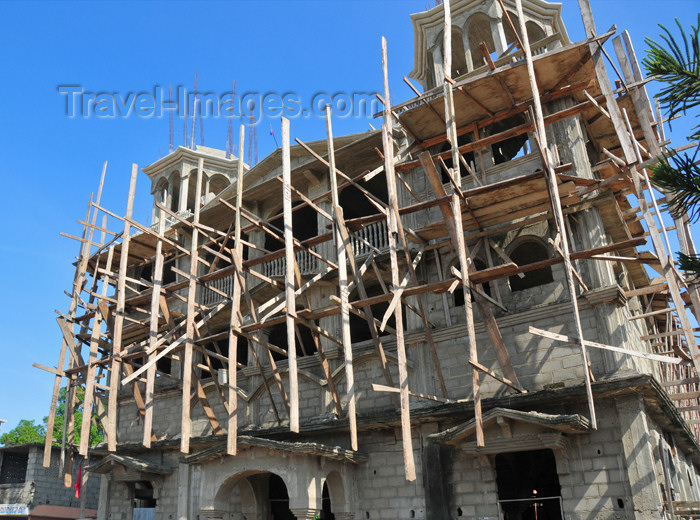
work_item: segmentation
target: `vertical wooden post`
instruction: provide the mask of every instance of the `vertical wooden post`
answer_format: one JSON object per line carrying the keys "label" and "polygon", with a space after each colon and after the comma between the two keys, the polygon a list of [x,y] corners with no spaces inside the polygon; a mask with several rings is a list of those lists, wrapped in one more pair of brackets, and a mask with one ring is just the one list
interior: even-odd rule
{"label": "vertical wooden post", "polygon": [[358,450],[356,414],[356,406],[352,344],[350,330],[349,297],[347,274],[347,258],[344,241],[339,228],[342,224],[336,212],[343,213],[339,202],[335,163],[335,157],[331,121],[330,106],[326,105],[326,123],[328,146],[329,169],[331,189],[332,203],[334,210],[334,233],[337,256],[340,299],[341,299],[341,328],[346,376],[347,409],[350,426],[351,444],[353,450]]}
{"label": "vertical wooden post", "polygon": [[[91,195],[85,220],[86,224],[83,230],[82,238],[88,237],[81,247],[80,260],[76,269],[73,282],[73,292],[68,314],[69,319],[74,318],[79,296],[81,291],[91,249],[92,238],[98,209],[93,210],[92,195]],[[43,462],[43,467],[50,467],[53,438],[53,431],[58,398],[60,390],[61,376],[57,375],[55,378],[50,408],[48,417]],[[65,352],[69,345],[65,339],[62,342],[57,369],[62,372],[65,362]],[[107,165],[105,160],[101,175],[96,204],[99,205],[103,188]],[[61,452],[61,466],[63,463],[65,454]],[[88,228],[87,222],[92,222],[92,226]],[[93,211],[91,220],[89,214]]]}
{"label": "vertical wooden post", "polygon": [[[602,92],[606,100],[607,109],[613,122],[614,127],[623,151],[627,164],[633,164],[636,159],[634,148],[627,134],[622,121],[621,113],[611,88],[602,52],[598,42],[592,42],[589,45],[599,85]],[[585,29],[587,38],[596,37],[596,28],[589,0],[579,0],[579,5]],[[526,53],[532,55],[529,51],[529,42],[527,36],[523,35],[524,42]],[[524,24],[524,20],[520,20],[521,30]],[[541,139],[546,138],[541,133]],[[539,105],[539,98],[535,103]]]}
{"label": "vertical wooden post", "polygon": [[[388,221],[390,255],[392,272],[392,291],[396,291],[400,285],[397,251],[398,221],[400,217],[397,210],[398,206],[395,175],[394,170],[394,152],[392,134],[392,116],[390,108],[390,94],[388,80],[387,46],[386,39],[382,36],[382,64],[384,84],[384,123],[382,127],[382,134],[384,153],[385,169],[389,202]],[[395,310],[397,353],[398,358],[402,439],[406,481],[412,481],[416,479],[415,463],[413,453],[410,414],[407,362],[404,338],[402,306],[398,305]]]}
{"label": "vertical wooden post", "polygon": [[282,149],[283,203],[285,258],[285,288],[286,310],[287,346],[290,388],[290,429],[294,432],[299,432],[299,402],[297,372],[296,347],[294,327],[294,320],[296,316],[294,273],[294,253],[291,190],[291,167],[289,133],[289,120],[281,117]]}
{"label": "vertical wooden post", "polygon": [[[240,310],[241,286],[238,276],[234,276],[233,290],[230,321],[229,336],[228,367],[228,405],[229,411],[227,427],[227,453],[232,456],[237,454],[238,404],[237,377],[237,357],[238,337],[234,330],[240,327]],[[242,259],[243,247],[241,241],[241,214],[243,190],[243,178],[244,174],[242,152],[244,148],[245,130],[244,126],[240,124],[239,135],[239,154],[237,166],[237,176],[235,226],[234,235],[235,245],[236,265],[242,265]]]}
{"label": "vertical wooden post", "polygon": [[[165,215],[162,209],[158,209],[158,239],[156,244],[155,261],[152,280],[153,284],[151,298],[150,316],[149,337],[149,361],[153,360],[157,355],[156,347],[158,336],[160,309],[160,302],[162,290],[162,285],[164,262],[162,250],[163,241],[161,239],[165,231]],[[153,418],[154,396],[154,390],[157,365],[158,364],[154,363],[148,368],[145,395],[145,404],[143,441],[143,445],[148,448],[151,446]]]}
{"label": "vertical wooden post", "polygon": [[129,222],[132,216],[135,191],[138,168],[137,164],[132,164],[132,168],[129,192],[120,255],[120,261],[117,284],[117,302],[114,320],[113,343],[113,357],[111,366],[107,416],[108,420],[108,451],[116,451],[117,435],[117,402],[120,384],[122,335],[125,310],[126,273],[128,266],[128,257],[131,226]]}
{"label": "vertical wooden post", "polygon": [[[92,412],[92,406],[94,398],[94,388],[97,356],[98,352],[99,342],[101,335],[102,321],[107,318],[102,315],[101,309],[99,305],[95,311],[95,316],[93,320],[90,344],[90,352],[88,362],[88,368],[86,376],[85,391],[81,429],[81,440],[79,453],[86,458],[89,446],[89,438],[91,426]],[[106,262],[106,271],[111,271],[114,251],[114,245],[108,248],[108,254]],[[107,274],[103,280],[101,292],[102,296],[106,296],[110,279]]]}
{"label": "vertical wooden post", "polygon": [[[183,377],[181,431],[181,452],[188,453],[190,444],[191,430],[190,396],[192,389],[192,375],[193,353],[195,330],[196,281],[198,266],[198,228],[195,224],[192,229],[190,256],[190,265],[187,304],[185,350],[182,377]],[[193,223],[198,224],[199,222],[202,182],[204,163],[203,158],[200,158],[198,163],[195,194]]]}
{"label": "vertical wooden post", "polygon": [[[591,375],[580,318],[575,284],[572,273],[573,267],[571,263],[569,245],[555,173],[551,166],[551,161],[548,148],[539,91],[536,80],[522,6],[522,0],[516,0],[516,7],[520,23],[530,84],[533,95],[533,99],[535,119],[534,123],[536,132],[539,138],[538,143],[540,147],[549,186],[549,190],[556,222],[561,239],[561,247],[564,259],[566,280],[569,290],[577,339],[581,347],[582,360],[584,367],[584,377],[592,428],[597,429],[597,424],[591,384]],[[617,109],[615,98],[608,105],[608,109],[612,104]],[[579,0],[580,5],[587,4],[588,0]],[[592,15],[589,22],[592,23]]]}

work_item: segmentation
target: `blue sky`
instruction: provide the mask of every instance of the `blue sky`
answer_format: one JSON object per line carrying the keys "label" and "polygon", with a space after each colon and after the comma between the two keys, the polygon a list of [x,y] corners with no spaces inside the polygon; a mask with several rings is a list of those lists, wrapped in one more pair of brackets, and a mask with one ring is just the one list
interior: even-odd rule
{"label": "blue sky", "polygon": [[[0,431],[7,431],[23,418],[40,420],[48,411],[53,376],[32,367],[32,362],[55,366],[61,341],[54,308],[66,313],[69,301],[62,291],[69,290],[79,243],[59,235],[59,231],[79,236],[90,193],[96,191],[103,161],[109,162],[102,206],[124,215],[131,162],[146,166],[168,152],[168,117],[68,118],[58,85],[78,85],[90,92],[136,93],[171,84],[192,87],[194,71],[198,71],[200,89],[220,93],[230,90],[232,80],[237,80],[237,92],[296,92],[305,102],[318,92],[381,92],[380,36],[388,38],[390,82],[395,103],[413,95],[400,79],[412,70],[413,40],[409,15],[435,3],[429,0],[371,1],[150,2],[0,2],[0,13],[5,23],[0,33],[2,82],[0,86],[0,139],[5,156],[0,165],[3,231],[0,246],[0,289],[3,297],[0,315],[0,418],[8,421]],[[676,16],[688,25],[697,22],[698,3],[694,0],[666,0],[661,10],[656,0],[591,0],[599,33],[616,23],[619,30],[629,29],[640,57],[644,50],[643,37],[659,35],[658,22],[670,26]],[[291,135],[307,141],[325,137],[324,121],[313,117],[291,120]],[[224,149],[228,127],[224,119],[206,118],[205,145]],[[150,181],[139,174],[134,217],[143,222],[150,218]],[[571,40],[584,39],[577,1],[564,0],[564,18]],[[275,148],[269,123],[279,135],[279,120],[263,120],[257,129],[260,158]],[[335,135],[367,130],[370,118],[334,119]],[[674,124],[674,140],[681,144],[690,125]],[[182,121],[175,119],[175,145],[182,144]],[[110,222],[110,229],[119,230],[118,222]]]}

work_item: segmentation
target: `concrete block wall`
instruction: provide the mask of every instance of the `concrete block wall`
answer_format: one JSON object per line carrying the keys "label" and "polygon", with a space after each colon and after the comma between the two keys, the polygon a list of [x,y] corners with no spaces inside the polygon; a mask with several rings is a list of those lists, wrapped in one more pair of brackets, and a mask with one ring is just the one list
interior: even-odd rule
{"label": "concrete block wall", "polygon": [[422,469],[420,462],[422,442],[418,431],[415,427],[412,432],[413,447],[417,476],[414,482],[407,482],[405,478],[401,434],[400,430],[381,431],[364,434],[358,438],[362,450],[371,454],[369,460],[359,468],[355,482],[357,493],[355,519],[382,520],[406,519],[411,518],[426,519]]}
{"label": "concrete block wall", "polygon": [[[75,499],[75,487],[64,488],[63,474],[59,472],[59,451],[55,449],[52,454],[50,468],[43,468],[43,448],[31,445],[28,449],[28,458],[27,471],[24,483],[0,485],[0,503],[23,503],[31,506],[44,505],[52,505],[68,507],[80,507],[80,499]],[[97,508],[99,484],[99,479],[88,479],[87,486],[80,492],[86,494],[86,508]],[[73,485],[78,477],[78,463],[73,466],[72,479]]]}

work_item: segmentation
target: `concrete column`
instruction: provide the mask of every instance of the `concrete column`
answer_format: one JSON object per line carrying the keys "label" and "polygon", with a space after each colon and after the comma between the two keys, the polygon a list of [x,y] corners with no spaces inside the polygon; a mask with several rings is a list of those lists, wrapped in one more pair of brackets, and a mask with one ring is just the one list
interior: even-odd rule
{"label": "concrete column", "polygon": [[440,85],[444,82],[443,65],[443,57],[441,47],[437,45],[431,50],[428,52],[432,52],[433,58],[434,77],[435,81],[435,86]]}
{"label": "concrete column", "polygon": [[189,484],[190,474],[190,466],[187,464],[179,464],[178,473],[178,491],[177,514],[177,520],[189,520],[189,502],[190,488]]}
{"label": "concrete column", "polygon": [[295,516],[299,520],[313,520],[316,516],[318,514],[318,510],[314,509],[306,508],[290,508],[290,510]]}
{"label": "concrete column", "polygon": [[663,518],[663,506],[656,477],[652,443],[649,433],[645,408],[641,396],[635,395],[617,397],[615,401],[622,438],[622,445],[629,487],[632,491],[632,500],[636,520],[655,520]]}
{"label": "concrete column", "polygon": [[498,18],[494,19],[490,19],[491,32],[493,37],[496,55],[499,56],[503,54],[507,48],[507,45],[504,28],[503,27],[503,18]]}
{"label": "concrete column", "polygon": [[98,502],[98,511],[97,520],[107,520],[109,516],[109,499],[111,495],[111,483],[107,475],[102,475],[101,478],[99,495]]}
{"label": "concrete column", "polygon": [[184,212],[187,208],[187,204],[189,181],[189,175],[184,175],[186,176],[181,176],[180,183],[180,191],[178,212]]}

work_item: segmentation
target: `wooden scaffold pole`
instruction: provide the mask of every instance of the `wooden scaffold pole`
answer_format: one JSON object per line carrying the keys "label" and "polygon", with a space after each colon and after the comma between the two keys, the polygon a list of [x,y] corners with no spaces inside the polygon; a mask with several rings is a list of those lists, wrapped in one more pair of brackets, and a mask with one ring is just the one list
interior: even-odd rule
{"label": "wooden scaffold pole", "polygon": [[[569,291],[576,334],[576,338],[581,348],[581,353],[584,370],[584,378],[591,424],[593,429],[597,429],[597,424],[591,384],[591,374],[579,312],[577,295],[575,282],[573,274],[574,270],[571,260],[569,242],[567,235],[566,222],[563,215],[557,182],[556,175],[552,167],[552,162],[548,147],[539,90],[535,74],[529,40],[527,33],[521,0],[516,0],[516,7],[522,34],[529,79],[533,97],[536,137],[537,145],[539,146],[547,178],[553,211],[560,241],[562,256],[564,260],[565,274]],[[581,3],[588,0],[580,0]]]}
{"label": "wooden scaffold pole", "polygon": [[[340,228],[344,225],[342,208],[340,207],[335,166],[335,155],[330,115],[330,107],[326,105],[326,122],[328,146],[328,154],[332,204],[334,211],[334,233],[337,256],[339,288],[341,305],[341,328],[344,357],[346,381],[347,411],[350,428],[351,446],[354,451],[358,449],[356,414],[356,404],[352,346],[350,330],[349,297],[347,274],[347,259],[344,241]],[[362,276],[355,272],[355,277]]]}
{"label": "wooden scaffold pole", "polygon": [[[392,132],[392,116],[390,108],[390,95],[388,79],[387,45],[386,39],[382,36],[382,64],[384,88],[384,123],[382,127],[382,135],[389,206],[387,214],[389,235],[389,242],[392,278],[392,291],[396,291],[400,288],[399,270],[397,254],[398,222],[399,216],[394,165],[394,152]],[[395,310],[397,354],[398,359],[402,439],[406,481],[412,481],[416,480],[416,474],[412,440],[406,350],[404,340],[402,306],[398,305]]]}
{"label": "wooden scaffold pole", "polygon": [[193,364],[193,351],[195,339],[195,312],[197,285],[196,281],[199,261],[198,256],[199,228],[195,225],[199,223],[203,171],[204,165],[203,158],[200,158],[198,163],[194,203],[193,227],[191,237],[190,264],[187,303],[185,349],[182,377],[183,381],[182,397],[181,438],[180,450],[184,453],[189,453],[191,430],[191,402],[190,397],[192,389]]}
{"label": "wooden scaffold pole", "polygon": [[289,120],[281,117],[282,149],[283,199],[284,238],[285,250],[285,291],[286,311],[285,318],[287,333],[287,348],[290,389],[290,430],[299,433],[299,400],[295,332],[295,323],[296,313],[294,279],[294,264],[295,260],[294,253],[291,190],[291,166],[289,134]]}
{"label": "wooden scaffold pole", "polygon": [[[237,454],[238,404],[237,371],[238,358],[237,353],[238,337],[234,330],[239,328],[241,324],[240,310],[241,286],[238,276],[234,276],[234,280],[229,331],[228,372],[228,407],[227,440],[227,453],[232,456]],[[245,131],[244,125],[240,125],[239,134],[239,154],[237,168],[236,206],[234,229],[234,245],[235,265],[241,265],[242,261],[243,246],[241,240],[241,209],[242,205],[244,165],[241,151],[244,149]]]}

